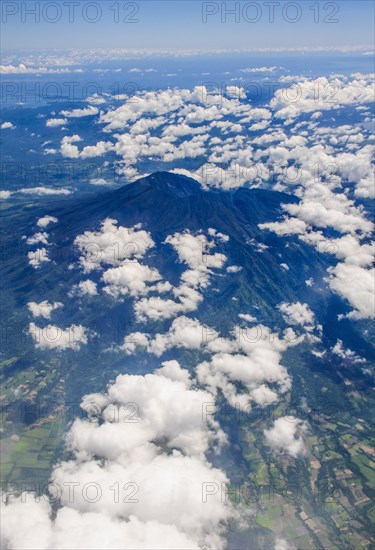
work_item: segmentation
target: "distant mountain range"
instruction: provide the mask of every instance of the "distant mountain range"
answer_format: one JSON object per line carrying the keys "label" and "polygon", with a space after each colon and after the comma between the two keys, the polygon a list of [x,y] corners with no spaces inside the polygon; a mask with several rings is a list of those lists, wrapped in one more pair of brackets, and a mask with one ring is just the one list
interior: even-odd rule
{"label": "distant mountain range", "polygon": [[[348,344],[367,356],[369,351],[368,342],[363,339],[363,331],[353,329],[353,324],[345,320],[337,324],[337,314],[348,312],[348,305],[330,291],[324,281],[329,266],[333,264],[331,256],[321,254],[295,237],[281,237],[259,228],[259,224],[281,220],[283,213],[281,204],[298,202],[298,198],[288,194],[260,189],[241,188],[224,192],[213,189],[204,190],[198,182],[183,175],[165,172],[157,172],[120,188],[104,192],[90,198],[65,200],[57,207],[55,199],[47,209],[36,206],[25,227],[24,212],[21,219],[7,212],[6,224],[9,233],[5,237],[6,262],[4,271],[6,282],[22,300],[34,300],[39,292],[41,298],[52,289],[64,289],[62,296],[56,293],[56,299],[63,299],[70,286],[78,282],[77,272],[67,270],[70,263],[78,258],[76,249],[72,252],[75,238],[85,231],[96,231],[105,218],[116,219],[121,226],[130,227],[139,224],[152,235],[155,245],[148,263],[159,270],[167,280],[175,278],[181,271],[176,253],[167,251],[164,242],[168,235],[188,230],[193,233],[211,228],[228,236],[230,240],[222,244],[222,252],[227,258],[226,266],[234,265],[242,269],[235,273],[226,273],[215,279],[215,294],[209,289],[210,297],[201,307],[200,315],[205,322],[217,323],[222,319],[229,323],[238,322],[238,313],[254,306],[258,310],[257,321],[278,326],[282,325],[282,317],[275,307],[283,301],[308,303],[333,345],[337,338],[348,337]],[[29,236],[35,229],[35,220],[46,213],[59,219],[52,227],[50,257],[57,260],[53,265],[48,263],[39,270],[31,269],[24,253],[20,261],[18,248],[13,246],[16,233]],[[126,306],[111,305],[108,309],[97,312],[97,317],[113,315],[113,308],[124,313]],[[313,287],[306,284],[308,279],[314,279]],[[360,321],[356,326],[369,325]]]}

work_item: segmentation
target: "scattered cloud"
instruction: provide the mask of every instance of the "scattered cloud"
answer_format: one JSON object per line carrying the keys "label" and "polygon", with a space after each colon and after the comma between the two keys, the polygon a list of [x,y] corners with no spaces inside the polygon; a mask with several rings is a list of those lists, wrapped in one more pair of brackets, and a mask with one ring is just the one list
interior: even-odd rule
{"label": "scattered cloud", "polygon": [[81,254],[80,259],[80,264],[86,273],[88,273],[106,264],[114,266],[120,266],[124,261],[128,260],[132,261],[143,258],[147,251],[152,248],[155,244],[151,237],[151,234],[137,226],[130,228],[119,226],[117,220],[108,218],[102,222],[100,231],[88,231],[76,237],[75,242]]}
{"label": "scattered cloud", "polygon": [[57,223],[58,221],[58,219],[56,217],[47,215],[40,218],[38,219],[36,223],[37,226],[41,228],[45,228],[52,223]]}
{"label": "scattered cloud", "polygon": [[295,325],[299,325],[311,328],[314,324],[314,314],[307,305],[300,302],[293,303],[289,303],[283,302],[278,308],[282,313],[285,320],[288,324]]}
{"label": "scattered cloud", "polygon": [[338,339],[335,345],[332,349],[332,353],[333,353],[338,356],[342,359],[348,360],[354,363],[364,363],[367,361],[363,358],[359,357],[356,353],[349,349],[344,348],[342,340]]}
{"label": "scattered cloud", "polygon": [[27,306],[30,311],[34,317],[42,317],[46,319],[51,319],[51,313],[58,308],[64,305],[60,302],[49,303],[47,300],[45,300],[39,303],[35,302],[28,302]]}
{"label": "scattered cloud", "polygon": [[306,430],[306,425],[300,419],[289,417],[281,417],[276,420],[273,427],[264,431],[264,433],[266,440],[274,450],[281,452],[283,451],[295,458],[305,453],[305,445],[303,439],[303,434]]}
{"label": "scattered cloud", "polygon": [[69,121],[65,118],[53,118],[46,121],[46,126],[49,127],[55,127],[62,126],[68,122]]}
{"label": "scattered cloud", "polygon": [[79,118],[89,116],[93,116],[99,114],[99,110],[96,106],[89,105],[88,107],[80,109],[66,110],[61,111],[61,115],[65,117],[72,118]]}
{"label": "scattered cloud", "polygon": [[38,249],[37,250],[28,252],[27,256],[28,256],[30,265],[35,268],[39,268],[43,263],[50,262],[50,258],[48,256],[48,252],[46,248],[42,247]]}
{"label": "scattered cloud", "polygon": [[29,325],[28,332],[34,340],[35,347],[41,349],[49,349],[62,350],[71,349],[76,351],[80,349],[81,344],[88,344],[87,330],[81,325],[72,325],[64,329],[54,325],[48,325],[45,327],[38,327],[35,323],[31,322]]}
{"label": "scattered cloud", "polygon": [[15,129],[15,127],[11,122],[7,121],[5,122],[0,125],[0,129],[4,130],[7,129]]}
{"label": "scattered cloud", "polygon": [[338,294],[350,303],[354,310],[347,314],[347,317],[353,319],[367,319],[374,318],[375,314],[375,289],[374,285],[375,269],[365,269],[356,265],[352,265],[344,263],[340,263],[335,267],[329,269],[329,283],[331,288]]}
{"label": "scattered cloud", "polygon": [[23,188],[18,191],[20,193],[30,195],[44,196],[45,195],[67,195],[71,194],[72,191],[68,189],[64,188],[56,188],[44,187],[38,186],[40,187],[27,188]]}

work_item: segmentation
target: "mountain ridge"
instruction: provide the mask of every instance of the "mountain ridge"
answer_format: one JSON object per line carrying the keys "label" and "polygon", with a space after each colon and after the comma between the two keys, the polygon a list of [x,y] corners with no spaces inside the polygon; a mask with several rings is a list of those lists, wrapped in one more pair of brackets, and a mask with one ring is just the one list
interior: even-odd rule
{"label": "mountain ridge", "polygon": [[[119,218],[119,222],[131,224],[142,222],[145,226],[149,225],[156,226],[157,230],[162,232],[186,228],[193,230],[203,229],[218,224],[223,226],[216,229],[231,231],[232,227],[251,226],[254,232],[259,233],[258,224],[282,219],[283,212],[281,205],[285,203],[295,203],[299,201],[298,197],[277,191],[261,189],[238,188],[229,190],[213,189],[203,189],[197,181],[184,175],[167,172],[157,172],[115,189],[107,190],[96,195],[75,201],[64,202],[60,206],[50,209],[48,213],[60,219],[64,217],[69,227],[64,224],[67,231],[71,228],[82,229],[82,218],[87,218],[92,221],[86,229],[92,229],[103,219],[107,217]],[[58,230],[61,223],[57,223],[54,229]]]}

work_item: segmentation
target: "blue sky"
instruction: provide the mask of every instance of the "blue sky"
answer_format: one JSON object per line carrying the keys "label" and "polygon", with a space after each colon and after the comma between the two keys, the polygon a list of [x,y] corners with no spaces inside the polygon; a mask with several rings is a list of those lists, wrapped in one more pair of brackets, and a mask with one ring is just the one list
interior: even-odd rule
{"label": "blue sky", "polygon": [[[209,2],[177,0],[143,0],[134,2],[105,0],[90,2],[83,0],[73,9],[72,2],[30,1],[2,0],[2,48],[7,49],[96,48],[196,48],[200,49],[272,48],[349,46],[374,43],[373,21],[374,17],[374,5],[372,1],[338,1],[334,2],[307,0],[296,2],[280,1],[274,3],[274,21],[270,22],[270,8],[265,1],[251,2]],[[41,11],[40,22],[35,21],[35,14],[25,12],[35,6]],[[228,12],[237,9],[237,23],[234,15]],[[60,13],[56,12],[56,3],[61,6]],[[98,20],[90,23],[87,19],[94,20],[96,15]],[[298,21],[292,23],[293,19],[299,17]],[[326,20],[338,20],[333,23]],[[130,19],[138,21],[130,23]]]}

